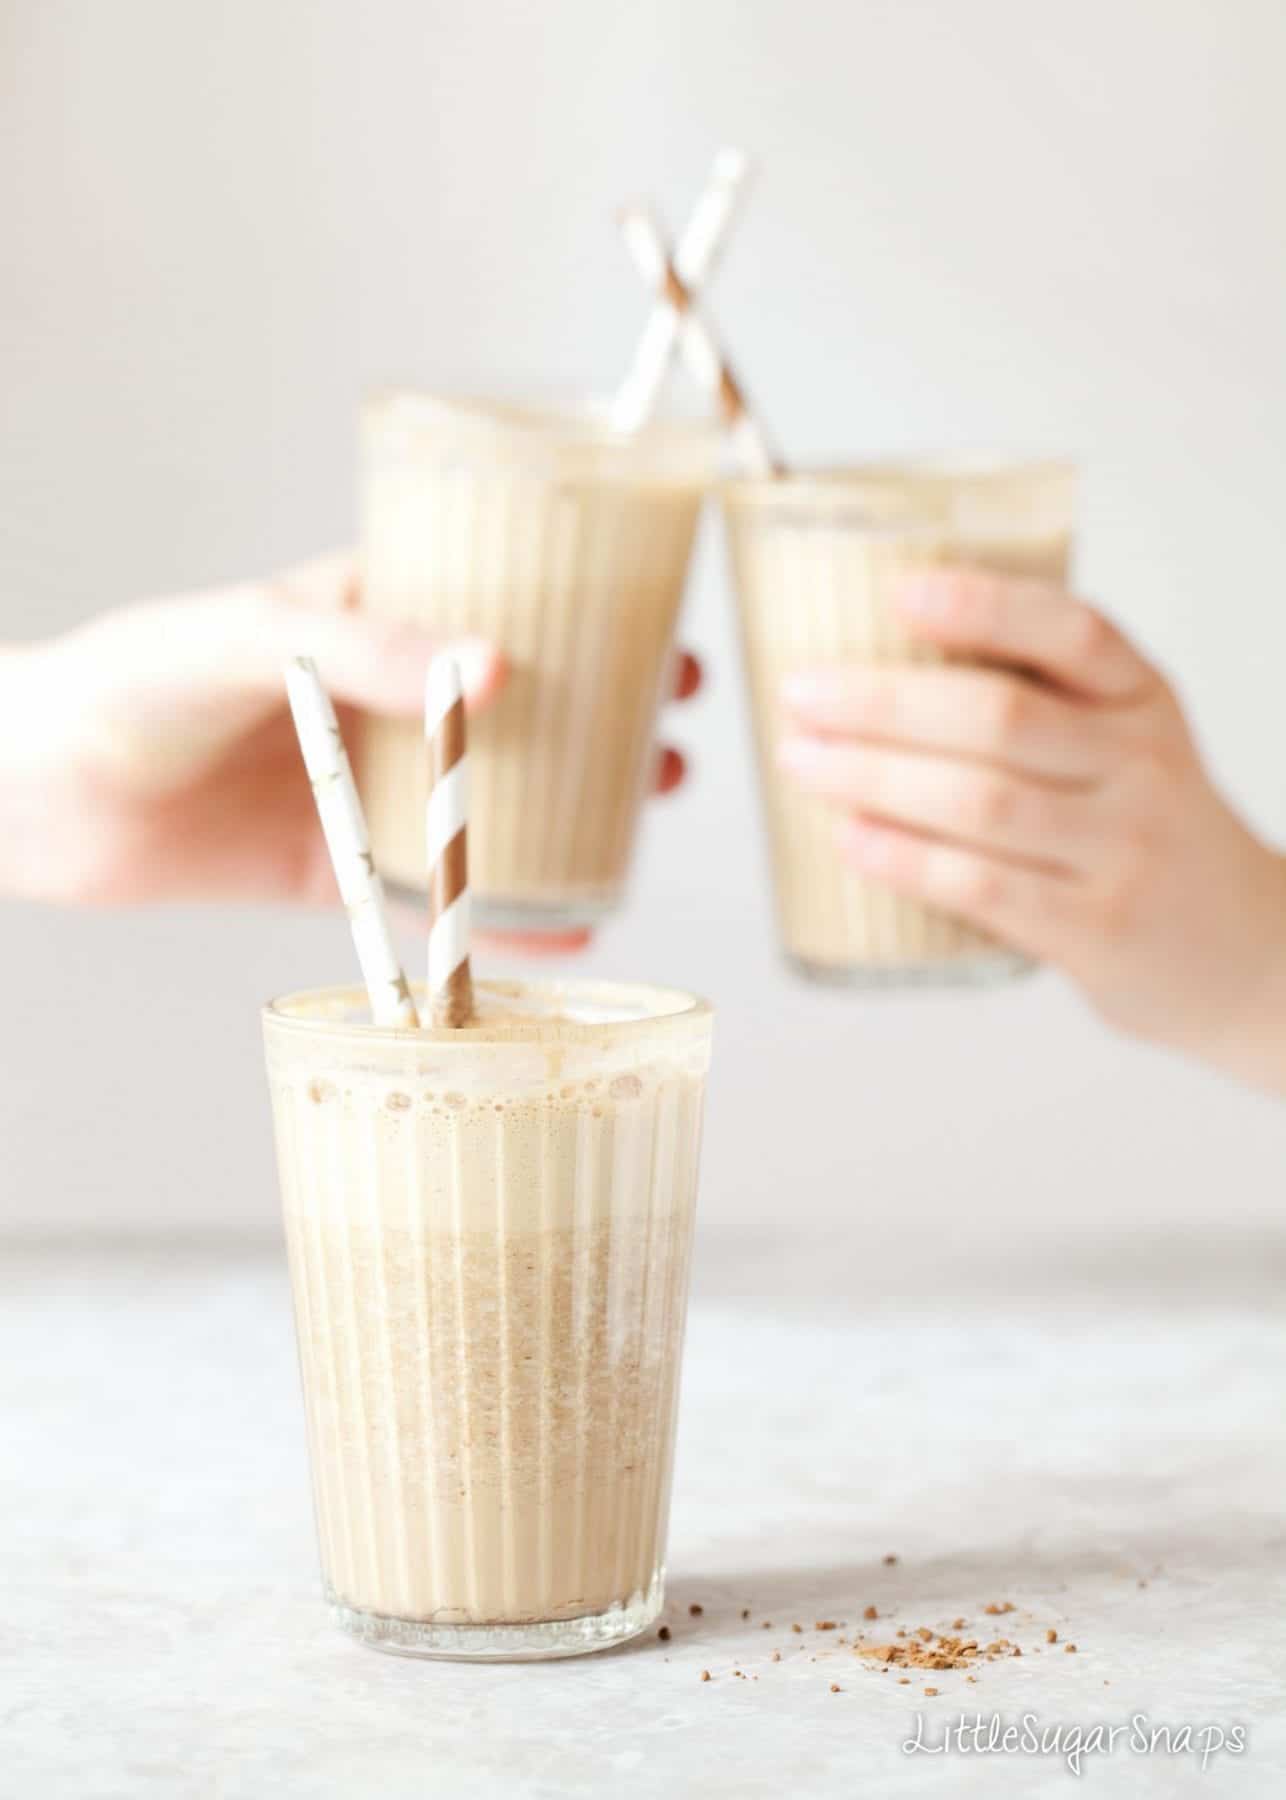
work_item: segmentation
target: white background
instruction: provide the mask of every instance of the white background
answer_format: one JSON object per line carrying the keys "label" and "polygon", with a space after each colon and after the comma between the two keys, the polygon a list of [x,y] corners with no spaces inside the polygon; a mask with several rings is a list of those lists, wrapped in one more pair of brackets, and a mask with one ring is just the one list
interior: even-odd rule
{"label": "white background", "polygon": [[[1286,835],[1283,754],[1286,203],[1286,11],[1277,0],[612,0],[175,4],[160,0],[0,0],[0,637],[34,637],[133,596],[240,577],[348,539],[353,525],[353,413],[364,390],[390,378],[453,386],[607,388],[620,375],[646,306],[611,224],[620,200],[643,192],[679,225],[720,142],[744,143],[762,171],[711,301],[759,404],[792,458],[980,444],[1077,451],[1088,472],[1080,579],[1175,672],[1227,788],[1269,834]],[[703,1203],[707,1223],[742,1227],[749,1245],[782,1215],[851,1258],[855,1280],[890,1288],[932,1262],[1021,1284],[1040,1260],[1178,1259],[1214,1275],[1226,1248],[1286,1262],[1277,1217],[1286,1117],[1278,1106],[1106,1034],[1052,975],[996,995],[867,999],[795,986],[776,962],[719,533],[708,520],[685,629],[713,670],[708,696],[673,725],[696,765],[692,786],[649,816],[630,909],[599,940],[585,968],[699,986],[720,1008]],[[349,975],[350,954],[337,918],[203,908],[91,915],[10,906],[3,917],[3,1221],[24,1233],[277,1230],[255,1007],[269,992]]]}

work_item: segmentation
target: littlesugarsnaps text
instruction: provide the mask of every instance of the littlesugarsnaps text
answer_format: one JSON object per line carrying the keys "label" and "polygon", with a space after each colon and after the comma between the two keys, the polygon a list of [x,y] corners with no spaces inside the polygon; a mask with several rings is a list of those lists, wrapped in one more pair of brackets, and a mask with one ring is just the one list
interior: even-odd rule
{"label": "littlesugarsnaps text", "polygon": [[1035,1756],[1061,1759],[1074,1776],[1080,1776],[1087,1758],[1121,1752],[1133,1755],[1180,1757],[1194,1761],[1203,1773],[1218,1755],[1242,1756],[1247,1748],[1246,1726],[1240,1723],[1152,1721],[1145,1713],[1135,1713],[1123,1722],[1046,1723],[1030,1712],[1013,1721],[1000,1713],[961,1713],[955,1722],[930,1721],[918,1711],[912,1735],[902,1742],[903,1754]]}

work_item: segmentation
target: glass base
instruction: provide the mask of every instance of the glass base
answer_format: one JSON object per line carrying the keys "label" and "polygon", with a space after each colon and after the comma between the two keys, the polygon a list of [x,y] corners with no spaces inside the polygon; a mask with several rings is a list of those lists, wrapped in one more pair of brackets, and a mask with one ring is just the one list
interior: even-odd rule
{"label": "glass base", "polygon": [[[575,899],[552,902],[509,900],[473,892],[472,898],[472,924],[477,931],[505,933],[560,933],[594,928],[613,913],[619,904],[618,897]],[[386,877],[383,884],[389,898],[403,905],[422,910],[427,904],[427,891]]]}
{"label": "glass base", "polygon": [[907,988],[977,988],[998,985],[1030,974],[1039,966],[1029,958],[999,950],[992,954],[920,962],[853,964],[817,963],[787,951],[784,956],[791,970],[814,984],[889,992]]}
{"label": "glass base", "polygon": [[447,1624],[391,1617],[351,1607],[327,1589],[326,1596],[333,1622],[346,1634],[369,1647],[391,1654],[431,1660],[463,1660],[496,1662],[546,1660],[581,1655],[622,1644],[648,1628],[660,1615],[664,1597],[664,1576],[659,1572],[647,1592],[599,1613],[562,1620],[529,1623]]}

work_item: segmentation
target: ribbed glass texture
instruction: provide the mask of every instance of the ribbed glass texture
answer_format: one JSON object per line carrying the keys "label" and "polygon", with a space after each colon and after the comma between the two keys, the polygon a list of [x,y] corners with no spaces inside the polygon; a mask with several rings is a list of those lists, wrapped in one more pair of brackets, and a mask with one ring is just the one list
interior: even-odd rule
{"label": "ribbed glass texture", "polygon": [[1068,576],[1075,488],[1074,473],[1063,464],[1009,465],[965,458],[944,463],[879,466],[728,484],[722,493],[769,838],[780,934],[788,957],[802,972],[825,981],[886,985],[987,981],[1028,966],[973,927],[864,878],[841,860],[835,803],[806,794],[779,766],[776,752],[786,727],[781,701],[781,678],[794,671],[852,663],[894,665],[938,660],[936,650],[911,636],[895,609],[898,580],[917,566],[948,562],[1063,583]]}
{"label": "ribbed glass texture", "polygon": [[[613,908],[625,883],[640,807],[653,767],[653,738],[701,500],[714,468],[715,440],[705,427],[658,428],[627,438],[575,417],[477,407],[401,393],[367,407],[362,428],[363,604],[379,614],[420,623],[443,640],[483,637],[504,651],[509,675],[494,704],[471,718],[470,879],[478,919],[497,926],[586,924]],[[416,723],[372,717],[364,725],[357,770],[378,868],[397,888],[424,890],[425,759]]]}
{"label": "ribbed glass texture", "polygon": [[642,1627],[659,1607],[710,1019],[705,1007],[669,991],[570,984],[483,991],[483,1026],[467,1033],[382,1033],[345,1024],[341,1013],[358,998],[338,990],[282,1002],[264,1018],[323,1575],[340,1624],[383,1647],[432,1654],[557,1654],[616,1641]]}

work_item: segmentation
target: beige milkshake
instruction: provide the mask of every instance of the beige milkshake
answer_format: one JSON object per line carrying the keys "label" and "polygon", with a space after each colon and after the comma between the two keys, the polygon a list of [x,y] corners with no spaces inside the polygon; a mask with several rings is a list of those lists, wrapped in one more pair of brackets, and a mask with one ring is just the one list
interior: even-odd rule
{"label": "beige milkshake", "polygon": [[389,1032],[347,1022],[366,1013],[358,990],[300,995],[266,1010],[265,1029],[324,1580],[338,1622],[354,1636],[408,1654],[501,1657],[569,1654],[618,1642],[642,1629],[659,1610],[710,1016],[703,1004],[668,990],[587,984],[479,984],[479,1024],[456,1032]]}
{"label": "beige milkshake", "polygon": [[900,576],[919,564],[950,561],[1058,581],[1068,576],[1075,476],[1062,464],[1018,465],[963,461],[880,466],[727,484],[723,495],[769,834],[778,919],[788,957],[801,972],[822,980],[874,985],[986,981],[1026,966],[973,927],[860,878],[839,857],[834,805],[803,793],[778,766],[775,752],[785,729],[779,687],[787,672],[830,664],[932,661],[938,653],[913,639],[898,620],[894,601]]}
{"label": "beige milkshake", "polygon": [[[477,920],[493,927],[590,923],[616,905],[626,876],[639,809],[653,767],[653,726],[669,670],[673,637],[702,496],[713,475],[718,437],[708,427],[654,427],[627,436],[583,418],[397,394],[368,406],[361,425],[363,604],[376,612],[421,623],[442,637],[485,636],[505,652],[510,674],[501,696],[471,724],[470,874]],[[423,891],[425,771],[419,732],[413,724],[372,717],[358,749],[358,774],[377,866],[395,888]]]}

